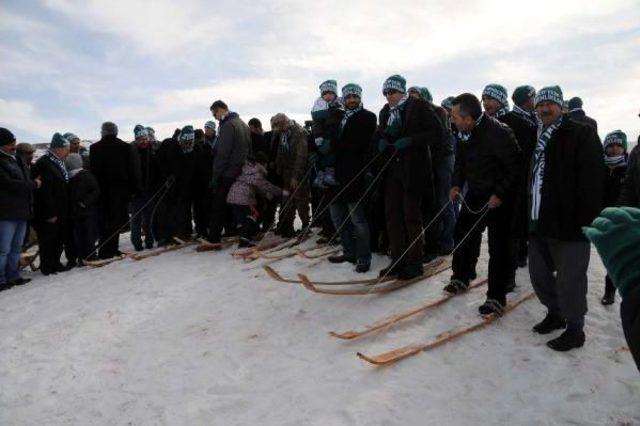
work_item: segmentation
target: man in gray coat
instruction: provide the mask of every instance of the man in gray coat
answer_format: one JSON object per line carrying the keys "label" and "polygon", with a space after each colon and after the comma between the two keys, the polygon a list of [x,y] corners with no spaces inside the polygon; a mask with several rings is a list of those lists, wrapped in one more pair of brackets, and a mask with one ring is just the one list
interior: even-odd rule
{"label": "man in gray coat", "polygon": [[213,164],[211,186],[213,196],[209,234],[209,242],[214,243],[220,242],[223,226],[228,236],[237,232],[232,221],[232,215],[226,200],[229,191],[236,178],[241,174],[242,168],[247,158],[251,153],[251,140],[250,129],[239,117],[237,113],[229,111],[228,107],[222,100],[217,100],[211,105],[210,110],[215,119],[219,121],[218,135],[213,144]]}

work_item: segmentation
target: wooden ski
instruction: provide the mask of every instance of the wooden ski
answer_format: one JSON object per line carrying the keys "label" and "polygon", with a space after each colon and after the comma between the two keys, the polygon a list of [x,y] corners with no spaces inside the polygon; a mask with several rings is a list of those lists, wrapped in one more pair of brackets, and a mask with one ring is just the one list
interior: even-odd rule
{"label": "wooden ski", "polygon": [[[363,327],[359,329],[342,332],[329,332],[331,336],[345,340],[357,339],[385,330],[391,326],[401,321],[436,307],[442,305],[454,297],[465,294],[467,292],[456,295],[448,293],[435,301],[428,302],[416,308],[392,315]],[[472,283],[466,291],[485,285],[488,279],[482,279]]]}
{"label": "wooden ski", "polygon": [[451,261],[442,259],[431,263],[426,268],[423,274],[417,277],[407,280],[394,279],[393,281],[378,283],[378,280],[369,285],[360,285],[348,288],[322,288],[323,284],[317,283],[312,283],[304,274],[298,274],[303,285],[307,289],[316,293],[332,295],[358,295],[381,294],[387,293],[407,286],[428,278],[446,270],[451,267]]}
{"label": "wooden ski", "polygon": [[90,267],[95,268],[102,267],[107,265],[124,259],[132,255],[128,253],[126,253],[119,256],[116,256],[108,259],[88,260],[83,260],[83,264]]}
{"label": "wooden ski", "polygon": [[[386,365],[394,363],[410,356],[436,348],[465,335],[469,333],[483,328],[496,321],[499,317],[495,315],[488,315],[471,325],[457,329],[452,329],[440,334],[433,340],[426,343],[409,345],[376,355],[366,355],[360,352],[356,353],[358,357],[374,365]],[[508,313],[521,304],[535,296],[532,292],[517,301],[506,306],[503,315]]]}
{"label": "wooden ski", "polygon": [[196,241],[185,242],[181,240],[177,240],[182,242],[175,245],[168,246],[144,253],[137,253],[131,254],[131,258],[137,261],[144,259],[162,254],[168,252],[177,250],[196,244]]}

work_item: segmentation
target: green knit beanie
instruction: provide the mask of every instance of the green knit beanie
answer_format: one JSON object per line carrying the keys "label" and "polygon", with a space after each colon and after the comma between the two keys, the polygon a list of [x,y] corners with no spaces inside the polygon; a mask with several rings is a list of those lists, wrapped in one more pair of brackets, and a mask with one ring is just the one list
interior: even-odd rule
{"label": "green knit beanie", "polygon": [[182,141],[191,140],[195,139],[195,132],[193,126],[189,125],[185,126],[184,126],[180,132],[180,134],[179,139]]}
{"label": "green knit beanie", "polygon": [[451,110],[453,107],[453,101],[455,98],[454,96],[450,96],[446,98],[441,102],[441,106],[447,110]]}
{"label": "green knit beanie", "polygon": [[215,131],[216,129],[216,123],[214,121],[208,120],[204,125],[205,130],[207,128],[211,129]]}
{"label": "green knit beanie", "polygon": [[62,136],[70,142],[76,139],[79,139],[79,137],[73,133],[69,132],[66,133]]}
{"label": "green knit beanie", "polygon": [[627,150],[627,135],[623,131],[619,130],[615,130],[607,134],[604,140],[603,144],[605,152],[609,145],[616,144],[620,144],[624,149],[626,153]]}
{"label": "green knit beanie", "polygon": [[515,105],[520,106],[527,102],[530,98],[535,97],[536,93],[535,89],[531,86],[527,85],[519,86],[514,90],[512,95],[512,99]]}
{"label": "green knit beanie", "polygon": [[57,132],[53,135],[50,145],[51,150],[52,149],[57,148],[64,148],[69,146],[70,144],[68,140],[61,134]]}
{"label": "green knit beanie", "polygon": [[357,84],[353,83],[349,83],[342,88],[342,97],[345,98],[350,95],[354,95],[361,98],[362,92],[362,87]]}
{"label": "green knit beanie", "polygon": [[422,98],[423,99],[429,102],[433,102],[433,98],[429,90],[425,87],[421,87],[420,89],[419,87],[419,92]]}
{"label": "green knit beanie", "polygon": [[490,84],[485,87],[483,91],[482,96],[487,96],[492,98],[496,100],[505,107],[509,107],[508,98],[508,93],[505,87],[501,85],[497,84]]}
{"label": "green knit beanie", "polygon": [[557,104],[562,108],[564,104],[563,98],[563,94],[561,88],[557,85],[552,86],[548,86],[541,89],[536,95],[534,103],[536,107],[540,103],[546,101],[552,102]]}
{"label": "green knit beanie", "polygon": [[323,95],[328,92],[329,92],[333,93],[337,95],[338,91],[338,86],[336,80],[327,80],[320,84],[319,88],[320,90],[321,95]]}
{"label": "green knit beanie", "polygon": [[140,124],[139,124],[134,127],[134,136],[136,139],[140,137],[147,136],[148,134],[148,132],[146,128]]}
{"label": "green knit beanie", "polygon": [[395,90],[401,93],[406,94],[406,79],[399,75],[392,75],[386,79],[383,85],[383,95],[388,90]]}

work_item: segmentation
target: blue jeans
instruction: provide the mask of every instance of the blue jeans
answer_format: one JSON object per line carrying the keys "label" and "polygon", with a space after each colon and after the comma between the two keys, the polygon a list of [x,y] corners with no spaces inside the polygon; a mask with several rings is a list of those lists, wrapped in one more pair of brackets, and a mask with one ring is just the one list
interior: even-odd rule
{"label": "blue jeans", "polygon": [[340,229],[340,236],[344,254],[347,257],[354,258],[360,263],[371,263],[370,235],[369,229],[364,208],[360,205],[355,207],[356,203],[343,203],[338,201],[331,205],[330,210],[332,220],[336,229]]}
{"label": "blue jeans", "polygon": [[23,220],[0,220],[0,284],[4,284],[15,280],[20,277],[19,270],[19,261],[23,243],[27,227],[27,222]]}
{"label": "blue jeans", "polygon": [[[434,163],[434,172],[436,180],[437,211],[439,211],[445,204],[449,202],[449,192],[451,188],[454,163],[455,159],[453,154],[452,154]],[[440,223],[440,237],[438,242],[441,250],[446,251],[451,251],[454,247],[454,231],[457,218],[457,210],[451,202],[442,213]]]}

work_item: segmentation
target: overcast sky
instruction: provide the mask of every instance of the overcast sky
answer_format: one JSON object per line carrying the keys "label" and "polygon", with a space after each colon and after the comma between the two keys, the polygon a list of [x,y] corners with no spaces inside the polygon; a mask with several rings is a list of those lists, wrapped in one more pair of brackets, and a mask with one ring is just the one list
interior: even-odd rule
{"label": "overcast sky", "polygon": [[428,1],[295,1],[109,0],[0,0],[0,126],[11,128],[20,141],[48,141],[54,131],[72,131],[84,139],[97,139],[102,121],[114,121],[120,126],[122,139],[132,140],[132,127],[138,123],[155,127],[159,137],[169,137],[173,129],[188,124],[200,127],[211,117],[208,108],[215,99],[222,99],[246,121],[255,115],[265,121],[277,112],[284,112],[303,122],[318,94],[318,83],[334,77],[341,86],[351,81],[362,85],[364,106],[377,113],[384,103],[380,88],[387,75],[398,73],[406,77],[410,85],[428,86],[438,104],[444,97],[469,91],[479,95],[484,85],[495,82],[506,86],[510,94],[514,87],[528,83],[537,88],[559,83],[566,97],[582,96],[587,113],[599,121],[600,136],[620,127],[635,142],[640,128],[640,0]]}

